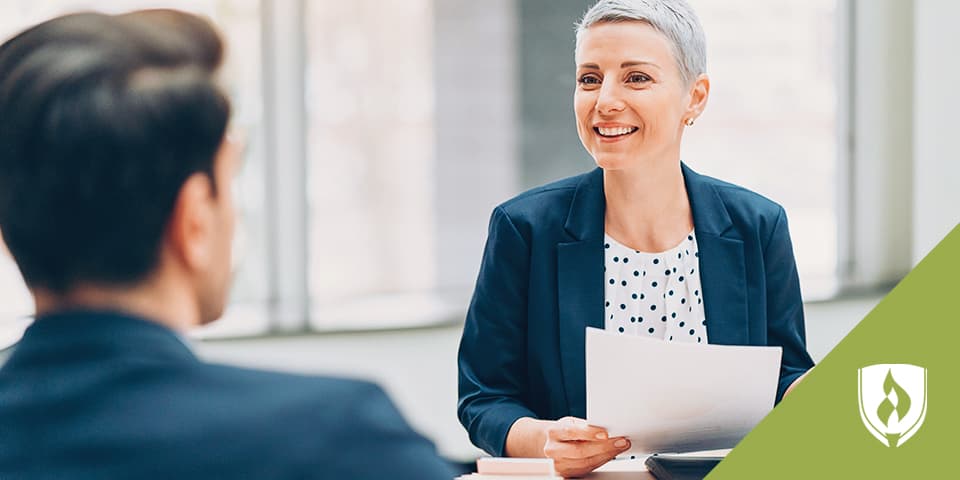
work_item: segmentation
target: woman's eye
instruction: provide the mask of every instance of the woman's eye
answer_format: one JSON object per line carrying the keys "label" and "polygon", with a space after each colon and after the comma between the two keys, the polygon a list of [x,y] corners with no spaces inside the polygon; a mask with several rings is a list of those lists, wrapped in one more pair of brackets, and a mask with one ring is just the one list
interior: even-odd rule
{"label": "woman's eye", "polygon": [[580,84],[587,85],[596,85],[600,83],[600,80],[594,75],[584,75],[579,78],[578,81]]}
{"label": "woman's eye", "polygon": [[633,73],[628,76],[627,81],[630,83],[643,83],[651,81],[650,77],[644,74],[640,73]]}

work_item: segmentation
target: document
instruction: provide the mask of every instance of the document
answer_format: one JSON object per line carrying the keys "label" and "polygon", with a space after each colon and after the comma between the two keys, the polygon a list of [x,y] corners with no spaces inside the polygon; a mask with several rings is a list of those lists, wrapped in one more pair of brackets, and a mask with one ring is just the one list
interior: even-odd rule
{"label": "document", "polygon": [[611,436],[627,436],[632,444],[630,454],[677,453],[734,447],[773,407],[778,382],[782,348],[776,347],[710,345],[672,342],[618,334],[594,328],[586,328],[586,379],[587,419],[590,424],[606,428]]}

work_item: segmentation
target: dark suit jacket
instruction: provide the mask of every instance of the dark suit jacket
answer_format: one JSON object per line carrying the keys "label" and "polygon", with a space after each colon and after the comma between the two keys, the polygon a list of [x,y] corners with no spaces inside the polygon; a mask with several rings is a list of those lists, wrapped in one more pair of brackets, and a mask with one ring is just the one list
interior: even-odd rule
{"label": "dark suit jacket", "polygon": [[[528,191],[498,206],[493,212],[479,276],[466,321],[459,352],[459,417],[474,444],[495,455],[503,455],[506,436],[513,423],[522,416],[553,420],[567,415],[585,418],[585,326],[604,328],[604,212],[603,171],[599,169]],[[696,230],[708,341],[713,344],[782,346],[783,355],[777,402],[790,383],[814,364],[805,349],[803,312],[797,272],[784,211],[778,204],[745,189],[699,174],[683,165],[682,169]]]}
{"label": "dark suit jacket", "polygon": [[451,479],[453,475],[429,441],[412,431],[380,388],[367,382],[272,373],[200,362],[175,333],[155,322],[104,312],[55,314],[36,320],[0,372],[0,479],[123,479],[146,478],[181,479]]}

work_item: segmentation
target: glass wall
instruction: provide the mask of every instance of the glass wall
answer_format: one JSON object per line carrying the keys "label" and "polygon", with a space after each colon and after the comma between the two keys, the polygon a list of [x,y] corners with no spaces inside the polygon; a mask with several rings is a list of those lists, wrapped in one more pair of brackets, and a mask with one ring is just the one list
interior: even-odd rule
{"label": "glass wall", "polygon": [[685,135],[683,158],[699,171],[745,186],[782,204],[787,212],[796,256],[806,300],[831,296],[837,288],[837,187],[839,166],[838,77],[837,0],[772,0],[761,2],[749,0],[690,0],[702,20],[708,41],[708,70],[712,83],[710,101],[705,113]]}
{"label": "glass wall", "polygon": [[433,2],[429,0],[384,1],[378,0],[335,1],[319,0],[306,2],[307,130],[309,290],[315,327],[333,327],[346,315],[355,317],[349,321],[384,326],[395,325],[398,309],[408,310],[429,304],[428,293],[437,288],[434,202],[435,163],[434,140]]}

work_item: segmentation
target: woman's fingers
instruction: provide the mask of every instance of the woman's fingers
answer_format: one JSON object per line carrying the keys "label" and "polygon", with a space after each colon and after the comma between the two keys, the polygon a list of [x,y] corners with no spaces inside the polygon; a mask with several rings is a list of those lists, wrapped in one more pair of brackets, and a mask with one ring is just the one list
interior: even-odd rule
{"label": "woman's fingers", "polygon": [[543,448],[544,455],[554,459],[557,472],[565,476],[580,476],[588,473],[630,448],[630,441],[623,437],[609,438],[606,429],[589,425],[585,420],[573,417],[566,417],[558,420],[548,428],[546,441]]}
{"label": "woman's fingers", "polygon": [[609,455],[614,456],[625,450],[629,449],[630,444],[628,440],[622,437],[618,437],[605,440],[554,442],[548,442],[544,449],[544,453],[548,456],[555,459],[580,459],[602,455]]}
{"label": "woman's fingers", "polygon": [[600,467],[614,458],[622,451],[618,450],[616,451],[599,453],[592,456],[581,458],[555,460],[555,469],[560,476],[569,477],[576,477],[585,475]]}
{"label": "woman's fingers", "polygon": [[548,436],[557,441],[583,441],[604,440],[609,437],[605,428],[593,426],[589,425],[585,420],[574,417],[564,417],[557,421],[556,427],[549,430]]}

